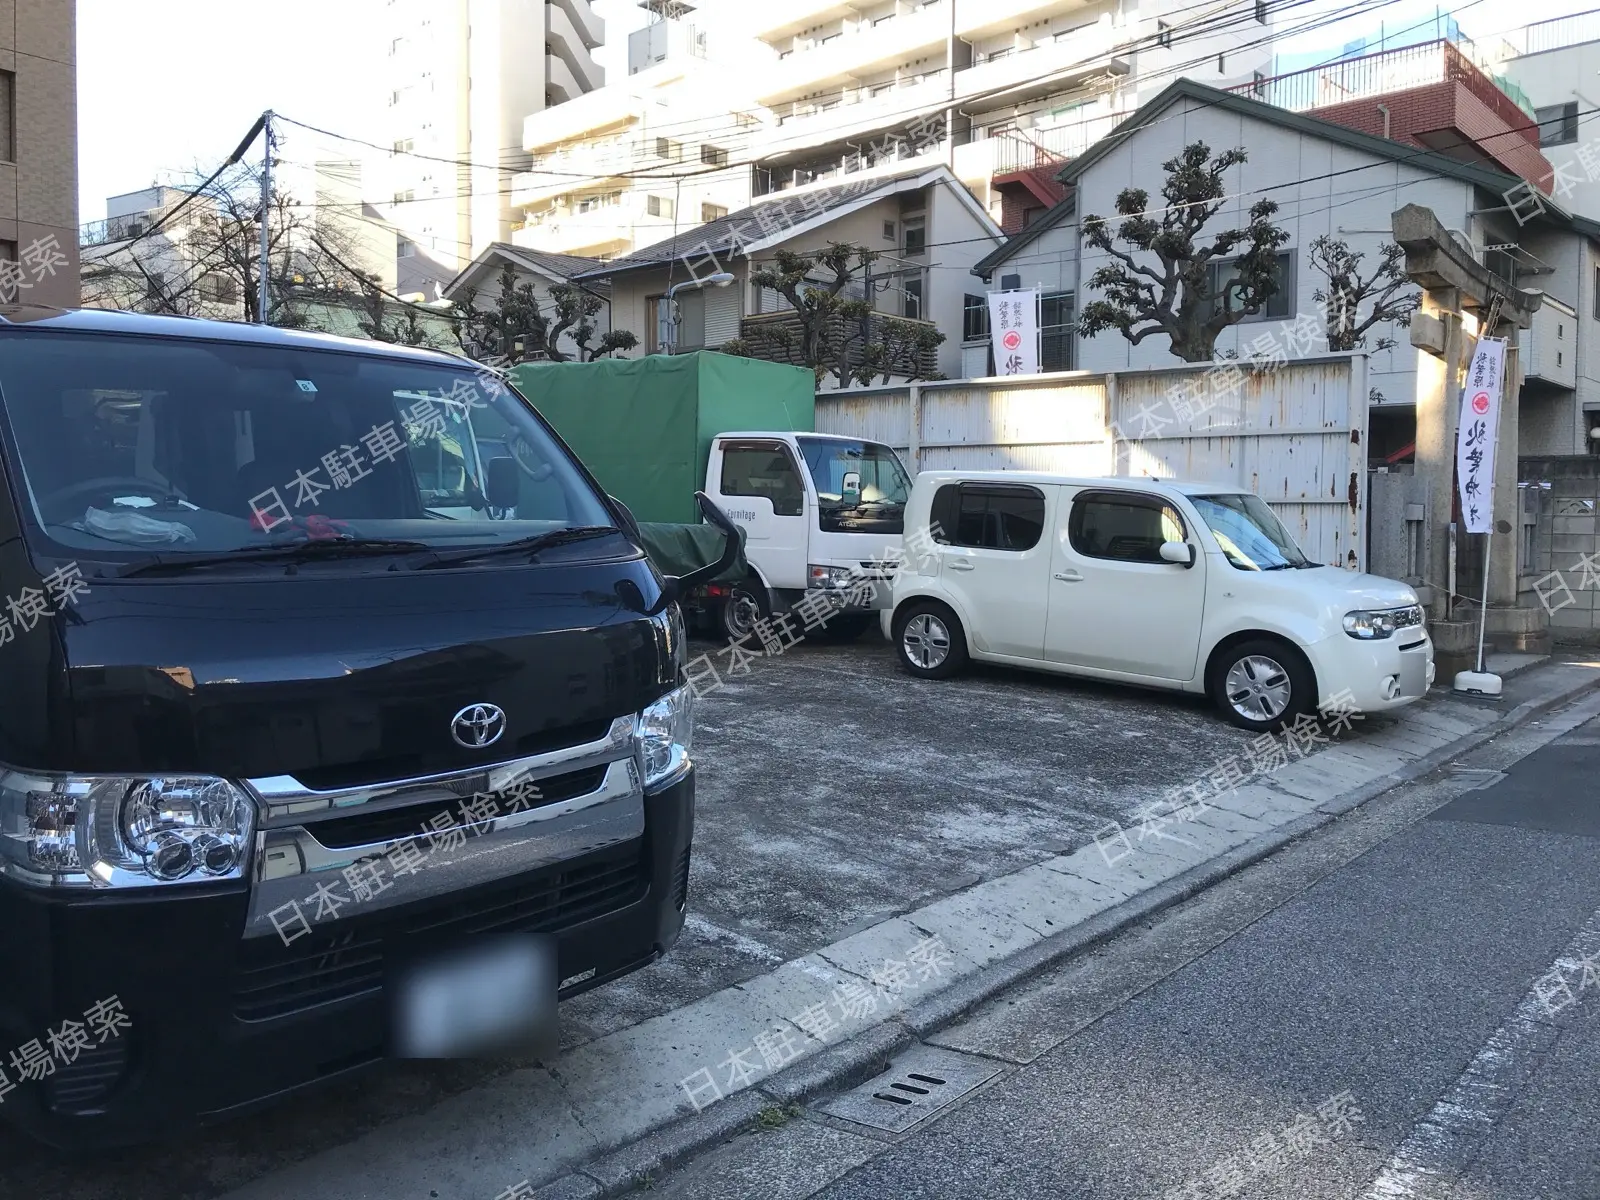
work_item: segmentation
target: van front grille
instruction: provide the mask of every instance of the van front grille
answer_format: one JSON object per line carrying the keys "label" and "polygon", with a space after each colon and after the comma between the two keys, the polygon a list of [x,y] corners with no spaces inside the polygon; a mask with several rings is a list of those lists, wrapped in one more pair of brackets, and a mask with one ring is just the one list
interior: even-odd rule
{"label": "van front grille", "polygon": [[336,919],[287,945],[277,936],[253,938],[243,944],[233,983],[233,1012],[242,1021],[266,1020],[379,989],[384,983],[387,941],[409,946],[416,938],[451,941],[480,934],[510,932],[552,932],[617,911],[643,898],[649,883],[642,842],[627,846],[625,859],[613,853],[600,861],[545,872],[524,879],[364,918],[358,916]]}

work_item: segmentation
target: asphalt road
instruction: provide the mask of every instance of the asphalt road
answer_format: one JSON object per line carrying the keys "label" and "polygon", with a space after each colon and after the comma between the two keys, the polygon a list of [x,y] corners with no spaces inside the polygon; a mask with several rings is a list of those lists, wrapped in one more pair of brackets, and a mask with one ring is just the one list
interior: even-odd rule
{"label": "asphalt road", "polygon": [[1495,740],[1439,774],[1377,801],[1325,831],[1236,876],[1154,922],[993,1002],[965,1023],[928,1039],[1002,1071],[998,1077],[895,1137],[824,1113],[826,1097],[797,1112],[770,1112],[772,1128],[748,1133],[651,1184],[651,1194],[706,1200],[737,1197],[911,1198],[1244,1196],[1253,1198],[1428,1197],[1438,1200],[1584,1200],[1600,1190],[1600,769],[1600,701],[1587,700],[1587,722],[1543,745],[1560,716]]}

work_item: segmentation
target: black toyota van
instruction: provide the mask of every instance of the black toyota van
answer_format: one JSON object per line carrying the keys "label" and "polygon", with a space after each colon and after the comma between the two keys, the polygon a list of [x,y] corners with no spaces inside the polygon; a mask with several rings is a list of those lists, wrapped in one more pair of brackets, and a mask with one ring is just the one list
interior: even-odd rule
{"label": "black toyota van", "polygon": [[678,581],[652,569],[627,509],[607,497],[525,398],[470,362],[439,353],[253,326],[103,312],[0,308],[0,1072],[0,1116],[59,1146],[140,1141],[285,1096],[393,1054],[402,1032],[423,1055],[470,1051],[512,1014],[481,1011],[484,996],[524,1014],[649,964],[675,943],[683,921],[693,820],[692,693],[686,685]]}

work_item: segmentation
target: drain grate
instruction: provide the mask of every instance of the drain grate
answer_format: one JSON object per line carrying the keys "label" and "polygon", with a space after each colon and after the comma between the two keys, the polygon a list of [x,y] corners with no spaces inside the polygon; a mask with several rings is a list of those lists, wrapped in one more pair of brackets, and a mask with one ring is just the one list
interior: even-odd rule
{"label": "drain grate", "polygon": [[1002,1066],[993,1062],[941,1048],[918,1045],[897,1059],[888,1071],[823,1105],[820,1111],[834,1117],[891,1133],[902,1133],[999,1074]]}

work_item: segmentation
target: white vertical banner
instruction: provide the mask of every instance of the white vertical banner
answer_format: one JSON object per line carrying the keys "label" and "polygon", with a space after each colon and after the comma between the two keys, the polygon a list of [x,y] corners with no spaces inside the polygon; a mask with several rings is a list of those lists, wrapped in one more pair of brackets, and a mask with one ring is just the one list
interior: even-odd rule
{"label": "white vertical banner", "polygon": [[988,293],[988,299],[993,350],[996,374],[1003,376],[1039,373],[1040,367],[1038,318],[1040,289],[1030,289]]}
{"label": "white vertical banner", "polygon": [[1506,339],[1483,337],[1478,340],[1462,394],[1458,425],[1457,470],[1464,530],[1469,533],[1489,533],[1492,527],[1494,465],[1506,343]]}

